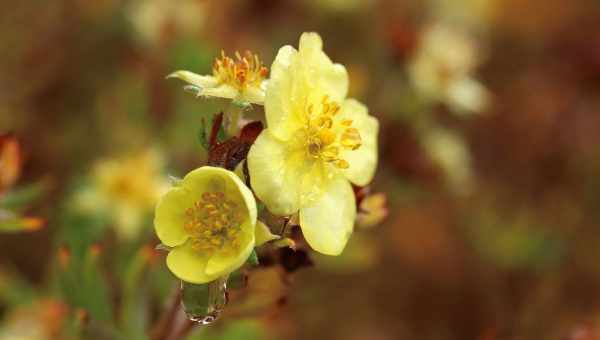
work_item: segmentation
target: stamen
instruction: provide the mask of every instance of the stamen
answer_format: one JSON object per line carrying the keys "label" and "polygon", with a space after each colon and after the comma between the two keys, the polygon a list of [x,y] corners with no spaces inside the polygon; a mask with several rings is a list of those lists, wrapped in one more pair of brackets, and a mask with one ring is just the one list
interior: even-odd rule
{"label": "stamen", "polygon": [[230,85],[235,87],[241,91],[245,90],[248,86],[260,86],[262,82],[268,75],[268,69],[264,67],[257,55],[253,54],[249,51],[245,51],[243,57],[239,52],[235,51],[235,60],[225,55],[224,51],[221,51],[221,58],[216,60],[213,65],[213,75],[221,83]]}
{"label": "stamen", "polygon": [[328,95],[322,97],[319,107],[321,109],[315,112],[315,108],[313,104],[305,103],[305,109],[308,119],[305,134],[306,132],[307,148],[308,154],[314,158],[319,158],[327,162],[340,169],[348,169],[349,163],[345,160],[340,158],[340,149],[357,150],[362,144],[362,140],[358,129],[352,127],[353,121],[349,119],[340,120],[336,122],[333,118],[340,110],[340,106],[336,103],[330,100]]}
{"label": "stamen", "polygon": [[185,231],[191,236],[191,244],[193,249],[199,252],[211,254],[218,250],[235,251],[241,244],[240,236],[241,232],[240,226],[243,221],[244,215],[242,211],[236,208],[239,206],[234,202],[226,199],[223,192],[206,192],[201,195],[201,200],[194,202],[192,207],[186,209],[185,213],[187,218],[183,226]]}

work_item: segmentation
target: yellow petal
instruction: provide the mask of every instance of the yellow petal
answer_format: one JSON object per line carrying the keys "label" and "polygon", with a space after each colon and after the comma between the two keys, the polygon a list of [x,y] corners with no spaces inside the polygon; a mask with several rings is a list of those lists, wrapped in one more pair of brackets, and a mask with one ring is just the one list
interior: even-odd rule
{"label": "yellow petal", "polygon": [[198,96],[214,97],[230,99],[237,99],[240,94],[236,88],[226,84],[224,84],[214,87],[203,88],[198,92]]}
{"label": "yellow petal", "polygon": [[249,152],[247,160],[252,187],[257,196],[264,202],[269,211],[278,215],[289,215],[297,211],[300,206],[301,182],[295,168],[293,162],[289,159],[295,155],[288,152],[286,145],[277,139],[270,133],[270,129],[265,129],[258,137]]}
{"label": "yellow petal", "polygon": [[234,252],[230,249],[226,248],[221,250],[215,254],[209,259],[205,269],[206,275],[210,276],[219,277],[230,273],[236,270],[243,265],[250,255],[255,246],[254,229],[255,225],[254,222],[248,221],[242,227],[241,244],[241,248]]}
{"label": "yellow petal", "polygon": [[205,191],[217,191],[224,192],[229,199],[244,202],[248,211],[248,217],[250,221],[255,221],[257,217],[256,202],[252,193],[249,189],[234,172],[218,167],[205,166],[192,171],[185,176],[180,183],[180,187],[189,192],[192,197],[198,200]]}
{"label": "yellow petal", "polygon": [[180,70],[172,73],[166,77],[169,78],[175,78],[180,79],[190,84],[203,88],[209,87],[213,87],[217,85],[217,81],[214,77],[210,76],[205,76],[199,75],[189,71]]}
{"label": "yellow petal", "polygon": [[172,273],[180,279],[187,282],[199,284],[206,283],[214,280],[220,276],[218,275],[208,275],[205,271],[209,258],[204,254],[198,252],[192,249],[191,242],[188,242],[175,248],[169,252],[166,260],[167,266]]}
{"label": "yellow petal", "polygon": [[298,57],[297,57],[301,63],[300,69],[304,72],[303,79],[308,82],[311,89],[316,90],[328,95],[330,99],[336,102],[341,102],[347,95],[349,82],[347,72],[344,66],[340,64],[334,64],[326,54],[322,50],[323,43],[321,38],[317,33],[311,32],[309,33],[303,33],[300,39]]}
{"label": "yellow petal", "polygon": [[253,86],[249,86],[251,87],[246,88],[242,94],[237,99],[242,101],[260,105],[264,105],[265,94],[264,90],[259,87]]}
{"label": "yellow petal", "polygon": [[343,250],[352,232],[356,214],[355,199],[351,185],[345,178],[338,176],[332,180],[326,192],[317,200],[309,206],[300,208],[300,224],[304,237],[308,243],[314,250],[327,255],[339,255]]}
{"label": "yellow petal", "polygon": [[284,46],[279,51],[271,67],[271,76],[266,88],[265,103],[265,113],[267,124],[273,135],[282,140],[288,140],[292,135],[302,124],[301,117],[295,109],[296,103],[293,102],[293,88],[294,82],[297,82],[295,69],[291,69],[291,63],[297,52],[292,46]]}
{"label": "yellow petal", "polygon": [[170,247],[175,247],[181,245],[187,240],[188,236],[183,227],[185,222],[185,209],[193,205],[194,199],[186,190],[179,187],[174,187],[161,197],[156,208],[154,223],[155,229],[158,237],[162,243]]}
{"label": "yellow petal", "polygon": [[360,186],[368,184],[373,178],[376,168],[378,156],[378,149],[377,142],[379,126],[378,120],[369,115],[366,107],[355,99],[349,99],[344,102],[338,118],[343,120],[347,119],[352,120],[352,127],[358,129],[362,142],[360,147],[355,150],[345,150],[342,156],[349,164],[349,168],[343,171],[346,177],[353,183]]}
{"label": "yellow petal", "polygon": [[259,220],[256,224],[255,233],[255,246],[259,246],[267,242],[280,238],[280,236],[278,235],[272,234],[268,226]]}

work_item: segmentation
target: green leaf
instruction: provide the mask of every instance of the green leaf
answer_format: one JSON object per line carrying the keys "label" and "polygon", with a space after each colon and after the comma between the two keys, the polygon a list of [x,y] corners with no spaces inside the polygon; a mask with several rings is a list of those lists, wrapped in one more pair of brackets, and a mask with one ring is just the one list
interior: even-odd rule
{"label": "green leaf", "polygon": [[[197,135],[199,141],[201,145],[205,150],[209,150],[210,144],[209,146],[210,132],[217,114],[214,114],[207,120],[203,118],[201,121],[201,125]],[[226,134],[222,123],[217,133],[217,137],[216,139],[218,143],[223,142],[226,138]]]}
{"label": "green leaf", "polygon": [[246,262],[248,264],[253,266],[257,266],[259,265],[259,261],[258,256],[255,250],[254,249],[248,258]]}
{"label": "green leaf", "polygon": [[48,190],[48,186],[46,181],[38,181],[38,182],[17,188],[10,191],[6,193],[7,194],[0,199],[0,208],[11,210],[20,210],[24,208],[24,206],[32,202],[37,199],[44,194]]}
{"label": "green leaf", "polygon": [[200,143],[202,147],[206,150],[208,150],[209,146],[208,138],[209,140],[209,138],[206,126],[206,121],[202,118],[200,127],[197,135],[199,143]]}

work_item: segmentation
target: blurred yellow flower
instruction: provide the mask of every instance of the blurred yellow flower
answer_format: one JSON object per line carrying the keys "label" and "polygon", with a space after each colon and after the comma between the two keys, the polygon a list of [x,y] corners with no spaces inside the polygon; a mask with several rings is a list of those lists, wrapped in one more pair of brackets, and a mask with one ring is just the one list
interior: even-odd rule
{"label": "blurred yellow flower", "polygon": [[257,228],[257,211],[255,199],[249,188],[231,171],[221,168],[205,166],[190,172],[175,186],[163,195],[156,207],[154,224],[157,235],[163,244],[172,248],[167,257],[167,265],[173,274],[182,280],[196,284],[206,283],[228,274],[242,266],[256,245],[257,229],[261,240],[267,238],[264,224]]}
{"label": "blurred yellow flower", "polygon": [[63,334],[62,329],[65,323],[68,311],[67,306],[59,301],[50,299],[36,300],[30,305],[21,306],[9,312],[0,326],[0,340],[32,340],[73,339],[69,336]]}
{"label": "blurred yellow flower", "polygon": [[264,92],[268,70],[262,63],[256,54],[246,51],[243,56],[236,52],[235,59],[228,57],[222,50],[221,58],[217,58],[213,65],[213,76],[207,76],[200,75],[187,71],[177,71],[169,75],[167,78],[177,78],[185,81],[193,86],[198,96],[217,97],[229,99],[243,103],[250,103],[262,105],[264,101]]}
{"label": "blurred yellow flower", "polygon": [[379,224],[386,218],[388,214],[387,203],[386,195],[382,193],[378,193],[369,195],[363,199],[359,206],[357,218],[357,227],[360,228],[364,228],[364,229],[373,227]]}
{"label": "blurred yellow flower", "polygon": [[129,157],[118,159],[107,159],[96,162],[92,174],[92,185],[86,188],[76,196],[77,203],[84,211],[99,211],[107,213],[113,220],[118,236],[125,239],[129,239],[135,237],[143,226],[144,220],[152,210],[161,195],[166,189],[168,185],[162,173],[163,163],[162,158],[156,150],[144,150]]}
{"label": "blurred yellow flower", "polygon": [[266,90],[265,105],[267,127],[256,140],[248,155],[248,163],[252,187],[257,195],[272,213],[280,215],[289,215],[299,212],[300,224],[305,238],[312,248],[324,254],[336,255],[341,253],[352,231],[356,214],[355,199],[351,184],[364,185],[372,180],[377,162],[377,145],[378,121],[369,115],[366,107],[354,99],[346,99],[348,88],[348,75],[343,65],[333,63],[322,50],[322,40],[317,33],[305,33],[301,36],[298,51],[288,45],[280,49],[271,69],[272,75]]}
{"label": "blurred yellow flower", "polygon": [[431,101],[439,101],[445,103],[457,113],[476,113],[485,109],[489,100],[489,94],[484,86],[471,75],[478,64],[478,55],[473,41],[463,34],[442,25],[433,25],[424,31],[419,48],[409,67],[409,73],[413,84],[422,96]]}
{"label": "blurred yellow flower", "polygon": [[462,137],[448,129],[438,128],[433,128],[423,136],[423,145],[430,158],[444,171],[449,188],[457,194],[467,194],[471,192],[473,188],[473,179],[471,157],[469,150]]}
{"label": "blurred yellow flower", "polygon": [[193,35],[202,31],[205,27],[207,12],[208,14],[206,1],[191,0],[180,0],[176,1],[168,0],[135,0],[130,3],[130,9],[127,13],[135,32],[144,43],[149,44],[159,44],[164,38],[169,33],[176,35]]}

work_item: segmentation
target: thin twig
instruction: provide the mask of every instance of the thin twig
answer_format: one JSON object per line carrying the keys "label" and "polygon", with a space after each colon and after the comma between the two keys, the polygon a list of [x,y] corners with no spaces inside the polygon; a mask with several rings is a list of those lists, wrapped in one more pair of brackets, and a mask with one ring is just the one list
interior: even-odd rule
{"label": "thin twig", "polygon": [[177,314],[180,309],[181,297],[181,291],[177,286],[176,291],[173,297],[168,309],[163,314],[158,322],[151,332],[150,339],[153,340],[166,340],[173,326],[176,319]]}

